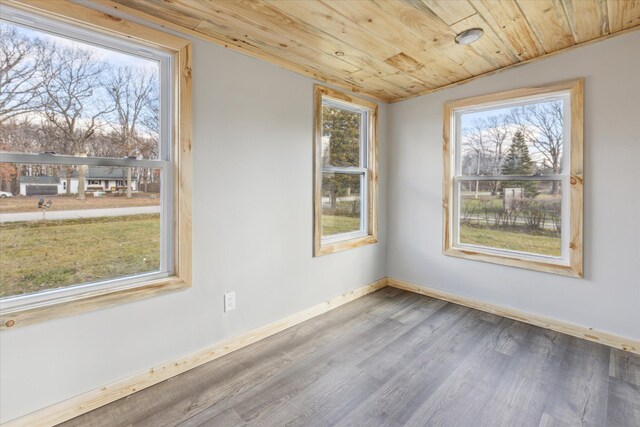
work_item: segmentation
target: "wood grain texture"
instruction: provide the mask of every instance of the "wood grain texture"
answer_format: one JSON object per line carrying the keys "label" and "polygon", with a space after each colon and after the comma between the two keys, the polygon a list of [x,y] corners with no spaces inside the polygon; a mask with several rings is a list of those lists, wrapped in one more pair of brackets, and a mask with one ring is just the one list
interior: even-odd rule
{"label": "wood grain texture", "polygon": [[524,15],[532,30],[541,44],[545,52],[551,52],[565,48],[575,44],[570,25],[561,2],[561,0],[517,0],[518,6]]}
{"label": "wood grain texture", "polygon": [[[314,256],[322,256],[371,244],[378,243],[378,139],[377,135],[378,123],[378,105],[374,102],[323,86],[316,85],[314,95],[314,179],[314,213],[313,246]],[[369,113],[367,138],[368,160],[367,164],[368,172],[367,194],[368,200],[367,207],[368,223],[367,235],[362,237],[328,243],[322,241],[322,157],[322,102],[324,98],[336,100],[359,107],[367,108]]]}
{"label": "wood grain texture", "polygon": [[[279,56],[274,56],[264,51],[260,46],[256,46],[245,40],[208,30],[208,24],[199,25],[199,30],[191,29],[168,20],[164,14],[159,12],[152,14],[143,12],[138,8],[127,7],[128,0],[122,0],[117,3],[110,0],[92,0],[93,3],[105,9],[131,16],[147,21],[164,28],[182,33],[192,37],[210,42],[249,56],[263,60],[285,69],[328,83],[355,93],[361,92],[360,88],[342,80],[320,71],[315,67],[308,67]],[[367,94],[373,99],[377,99],[375,95]]]}
{"label": "wood grain texture", "polygon": [[499,36],[520,60],[526,60],[543,55],[545,51],[532,28],[524,15],[515,0],[471,0],[472,4],[486,21],[493,31],[497,33]]}
{"label": "wood grain texture", "polygon": [[[580,278],[584,277],[583,264],[583,184],[584,180],[583,161],[583,134],[584,130],[583,113],[584,83],[583,79],[569,81],[512,90],[446,102],[443,111],[443,253],[450,256],[534,270]],[[500,253],[459,245],[455,241],[453,233],[453,204],[454,191],[453,187],[455,156],[454,114],[456,110],[473,106],[483,106],[495,103],[560,92],[569,93],[571,102],[570,122],[571,126],[570,156],[570,190],[568,194],[570,211],[569,222],[568,260],[548,261],[541,259],[532,259],[509,253]]]}
{"label": "wood grain texture", "polygon": [[163,50],[172,53],[175,77],[172,88],[173,110],[171,114],[174,134],[172,135],[174,192],[175,203],[174,208],[174,270],[170,277],[139,283],[132,286],[98,290],[88,290],[70,297],[52,299],[46,302],[24,304],[11,309],[0,309],[0,331],[21,326],[137,300],[189,288],[192,282],[192,98],[192,68],[191,43],[187,40],[153,29],[80,5],[66,1],[0,0],[1,4],[39,15],[53,17],[57,20],[119,38],[125,38],[155,49]]}
{"label": "wood grain texture", "polygon": [[609,20],[609,27],[610,33],[615,33],[635,26],[640,25],[640,0],[607,0],[607,12]]}
{"label": "wood grain texture", "polygon": [[386,286],[388,280],[384,278],[333,298],[290,316],[201,350],[197,352],[172,361],[155,366],[147,370],[43,409],[4,424],[3,427],[52,426],[127,396],[213,360],[247,346],[298,324],[327,312]]}
{"label": "wood grain texture", "polygon": [[446,425],[467,426],[589,425],[634,426],[640,422],[640,356],[459,305],[392,288],[386,288],[353,302],[140,392],[69,421],[63,426],[212,426],[270,426],[293,425],[318,426],[402,426]]}
{"label": "wood grain texture", "polygon": [[[504,68],[531,61],[587,43],[640,27],[640,0],[339,0],[310,0],[300,1],[278,0],[214,0],[202,1],[182,0],[160,1],[146,0],[94,0],[100,6],[130,14],[168,28],[207,40],[372,99],[393,102],[466,82]],[[468,46],[455,44],[454,38],[457,33],[473,27],[483,28],[486,34],[480,41]]]}
{"label": "wood grain texture", "polygon": [[30,304],[10,309],[0,309],[0,332],[6,330],[67,316],[71,316],[86,312],[156,296],[189,288],[190,284],[180,278],[166,278],[137,284],[134,286],[122,289],[109,289],[97,291],[91,291],[65,298],[59,298],[46,303]]}
{"label": "wood grain texture", "polygon": [[591,328],[567,323],[537,315],[481,301],[440,290],[423,285],[419,285],[388,277],[388,285],[400,289],[417,293],[483,311],[554,331],[603,344],[612,347],[640,355],[640,341],[621,337]]}
{"label": "wood grain texture", "polygon": [[172,51],[178,51],[191,42],[187,40],[131,22],[66,0],[53,1],[33,0],[2,0],[0,3],[32,13],[52,17],[67,23],[110,35],[115,35],[132,40],[137,43],[150,46],[154,48],[162,48]]}
{"label": "wood grain texture", "polygon": [[609,34],[609,27],[608,14],[606,0],[562,0],[570,24],[574,39],[578,43],[590,40]]}

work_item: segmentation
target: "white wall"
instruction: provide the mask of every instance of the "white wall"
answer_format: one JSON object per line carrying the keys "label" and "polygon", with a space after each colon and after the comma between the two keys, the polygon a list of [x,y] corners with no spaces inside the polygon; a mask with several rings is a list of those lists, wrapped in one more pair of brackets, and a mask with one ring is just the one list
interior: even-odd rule
{"label": "white wall", "polygon": [[[312,192],[313,80],[202,41],[194,41],[193,64],[194,126],[193,287],[189,290],[7,331],[0,334],[1,422],[6,421],[131,375],[300,311],[385,276],[386,243],[387,105],[380,107],[380,216],[379,243],[318,258],[312,258],[313,201]],[[237,310],[223,314],[223,293],[232,290],[237,292]]]}
{"label": "white wall", "polygon": [[[391,105],[390,110],[389,209],[387,274],[392,277],[478,299],[636,339],[640,339],[640,280],[637,273],[640,260],[640,196],[637,175],[640,170],[640,32],[634,32],[474,81],[468,84]],[[442,252],[442,109],[446,101],[538,84],[543,84],[585,76],[585,239],[585,276],[582,280],[444,256]]]}
{"label": "white wall", "polygon": [[[312,80],[202,41],[194,41],[194,199],[193,203],[194,287],[185,291],[6,331],[0,334],[0,421],[4,422],[189,353],[296,312],[386,275],[637,339],[640,338],[640,291],[636,267],[640,262],[640,196],[635,177],[640,159],[640,87],[638,83],[640,32],[635,32],[454,88],[389,106],[380,106],[380,240],[378,244],[318,258],[312,258]],[[585,279],[580,280],[442,256],[441,178],[442,102],[448,100],[577,77],[586,77],[585,131]],[[235,289],[239,308],[225,315],[222,310],[222,294]]]}

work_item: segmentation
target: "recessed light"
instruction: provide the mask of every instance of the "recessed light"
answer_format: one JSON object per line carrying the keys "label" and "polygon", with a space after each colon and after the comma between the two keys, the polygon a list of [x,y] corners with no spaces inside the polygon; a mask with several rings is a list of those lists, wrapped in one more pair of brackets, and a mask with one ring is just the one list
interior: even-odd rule
{"label": "recessed light", "polygon": [[455,38],[455,42],[458,44],[470,44],[476,41],[481,38],[484,32],[481,28],[472,28],[464,31],[458,34]]}

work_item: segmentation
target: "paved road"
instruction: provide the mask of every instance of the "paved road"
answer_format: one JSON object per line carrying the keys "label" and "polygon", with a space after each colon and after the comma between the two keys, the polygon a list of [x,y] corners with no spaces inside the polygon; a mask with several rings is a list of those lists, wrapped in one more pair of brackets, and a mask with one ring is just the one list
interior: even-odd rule
{"label": "paved road", "polygon": [[[63,211],[49,211],[44,213],[44,217],[48,220],[76,219],[83,218],[110,217],[143,214],[147,214],[160,213],[160,206],[143,206],[141,207],[130,207],[120,208],[98,209],[77,210]],[[0,214],[0,223],[16,222],[21,221],[34,221],[43,219],[43,212],[26,212],[24,213],[4,213]]]}

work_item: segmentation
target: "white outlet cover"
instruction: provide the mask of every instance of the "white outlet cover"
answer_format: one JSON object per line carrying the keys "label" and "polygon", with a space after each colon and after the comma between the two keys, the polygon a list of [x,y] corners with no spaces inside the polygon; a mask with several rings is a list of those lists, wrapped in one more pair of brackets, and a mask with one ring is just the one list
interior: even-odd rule
{"label": "white outlet cover", "polygon": [[229,292],[224,294],[224,311],[227,312],[235,309],[236,307],[236,296],[235,291],[233,292]]}

